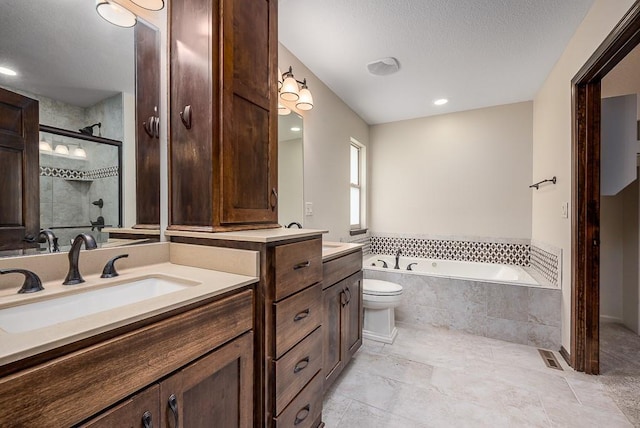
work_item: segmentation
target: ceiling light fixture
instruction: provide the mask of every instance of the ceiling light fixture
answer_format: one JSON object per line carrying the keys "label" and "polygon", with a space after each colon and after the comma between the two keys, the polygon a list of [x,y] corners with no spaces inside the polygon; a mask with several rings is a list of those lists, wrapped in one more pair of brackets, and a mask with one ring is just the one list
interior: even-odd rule
{"label": "ceiling light fixture", "polygon": [[[283,74],[278,70],[279,77],[278,84],[280,99],[291,102],[296,102],[296,108],[305,111],[313,109],[313,99],[310,91],[307,85],[306,78],[302,81],[296,80],[292,71],[292,67],[290,66],[288,71]],[[290,113],[290,108],[285,107],[281,110],[279,103],[279,114],[284,115]],[[285,109],[289,110],[285,113]]]}
{"label": "ceiling light fixture", "polygon": [[164,8],[164,0],[131,0],[133,3],[145,9],[154,11],[158,11]]}
{"label": "ceiling light fixture", "polygon": [[448,99],[442,98],[443,99],[438,99],[434,101],[434,105],[440,106],[445,104],[448,103]]}
{"label": "ceiling light fixture", "polygon": [[96,0],[96,11],[105,20],[117,26],[125,28],[133,27],[137,21],[136,15],[119,4],[108,0]]}
{"label": "ceiling light fixture", "polygon": [[388,57],[376,60],[369,63],[366,66],[370,74],[381,76],[389,75],[395,73],[399,70],[400,66],[398,60],[392,57]]}
{"label": "ceiling light fixture", "polygon": [[299,127],[291,127],[290,130],[294,132],[298,132],[302,129]]}
{"label": "ceiling light fixture", "polygon": [[14,70],[4,67],[0,67],[0,74],[2,74],[10,76],[16,76],[17,74]]}

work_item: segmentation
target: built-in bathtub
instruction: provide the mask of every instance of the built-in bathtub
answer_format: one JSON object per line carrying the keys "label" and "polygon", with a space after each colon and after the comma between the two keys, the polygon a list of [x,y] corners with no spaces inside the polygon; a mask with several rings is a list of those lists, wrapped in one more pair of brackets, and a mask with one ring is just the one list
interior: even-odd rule
{"label": "built-in bathtub", "polygon": [[[395,257],[387,255],[368,255],[363,261],[364,278],[387,280],[403,285],[403,301],[396,309],[396,322],[418,326],[434,326],[445,327],[493,338],[555,350],[560,349],[561,301],[561,292],[559,288],[538,282],[521,266],[457,261],[400,257],[399,262],[400,269],[395,269]],[[406,270],[411,263],[412,270]]]}

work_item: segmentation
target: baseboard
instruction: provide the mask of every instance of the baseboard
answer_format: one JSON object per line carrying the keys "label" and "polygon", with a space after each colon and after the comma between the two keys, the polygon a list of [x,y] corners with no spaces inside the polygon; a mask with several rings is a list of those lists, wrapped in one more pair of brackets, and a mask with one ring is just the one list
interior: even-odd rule
{"label": "baseboard", "polygon": [[602,323],[623,323],[623,321],[621,318],[612,316],[604,315],[600,315],[599,320]]}
{"label": "baseboard", "polygon": [[570,355],[566,349],[562,345],[559,351],[560,354],[569,366],[572,367]]}

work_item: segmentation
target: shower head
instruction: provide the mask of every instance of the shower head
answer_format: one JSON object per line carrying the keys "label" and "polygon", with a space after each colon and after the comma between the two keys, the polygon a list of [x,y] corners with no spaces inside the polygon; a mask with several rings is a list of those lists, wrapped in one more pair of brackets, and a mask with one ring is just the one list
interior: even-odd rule
{"label": "shower head", "polygon": [[79,132],[86,135],[93,135],[93,128],[96,126],[98,126],[98,128],[101,128],[101,123],[95,123],[95,124],[88,126],[85,127],[81,129],[79,129]]}

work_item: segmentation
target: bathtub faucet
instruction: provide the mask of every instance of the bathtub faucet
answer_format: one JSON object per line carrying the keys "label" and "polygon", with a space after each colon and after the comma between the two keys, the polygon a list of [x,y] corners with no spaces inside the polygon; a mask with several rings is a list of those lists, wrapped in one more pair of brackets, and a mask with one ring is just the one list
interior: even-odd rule
{"label": "bathtub faucet", "polygon": [[400,269],[399,264],[399,260],[401,253],[402,255],[401,249],[398,249],[396,253],[395,260],[395,264],[394,269]]}

